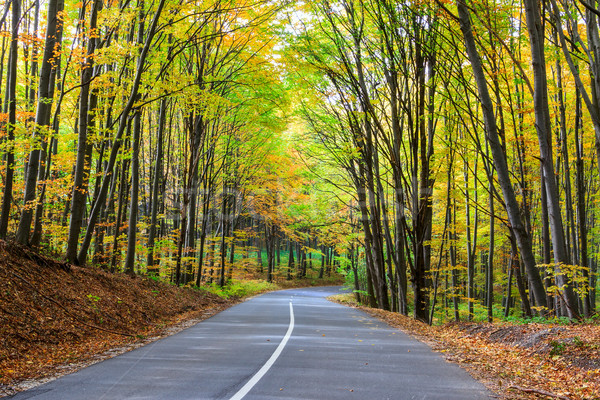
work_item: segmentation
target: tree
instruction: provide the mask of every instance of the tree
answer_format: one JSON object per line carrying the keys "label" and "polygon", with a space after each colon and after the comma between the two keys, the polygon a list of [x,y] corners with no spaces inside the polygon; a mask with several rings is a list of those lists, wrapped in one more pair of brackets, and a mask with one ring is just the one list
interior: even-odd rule
{"label": "tree", "polygon": [[531,239],[521,220],[520,213],[509,174],[505,155],[499,140],[493,104],[488,89],[479,54],[476,47],[471,26],[471,20],[468,9],[464,2],[459,1],[457,5],[461,30],[464,38],[466,48],[477,85],[483,113],[488,141],[493,158],[498,179],[504,198],[506,210],[509,218],[512,232],[514,232],[521,256],[525,265],[529,280],[537,302],[541,306],[546,307],[546,299],[544,287],[534,259]]}
{"label": "tree", "polygon": [[21,5],[20,0],[11,0],[11,34],[8,65],[7,94],[8,101],[4,104],[8,117],[6,124],[7,139],[9,147],[6,156],[6,171],[4,179],[4,188],[2,200],[2,206],[0,218],[0,238],[6,240],[12,200],[14,168],[14,151],[12,147],[14,144],[14,133],[17,121],[16,116],[17,103],[16,94],[17,71],[18,57],[18,38],[19,26],[21,15],[20,7]]}
{"label": "tree", "polygon": [[17,241],[23,244],[29,244],[33,214],[35,207],[37,183],[40,161],[42,155],[41,144],[46,138],[51,128],[50,125],[51,109],[53,101],[56,71],[56,58],[60,56],[60,48],[62,40],[63,26],[59,19],[64,7],[64,0],[50,0],[48,4],[46,35],[42,64],[40,70],[40,76],[38,86],[38,102],[36,112],[35,125],[33,137],[34,143],[28,159],[23,208],[16,237]]}
{"label": "tree", "polygon": [[[538,1],[534,0],[524,0],[525,9],[527,18],[527,25],[529,33],[534,77],[534,105],[536,126],[539,142],[540,154],[548,205],[550,227],[552,236],[552,242],[556,266],[555,270],[557,284],[564,293],[564,299],[569,317],[574,318],[579,317],[577,299],[568,278],[564,275],[561,264],[570,266],[571,262],[567,254],[559,195],[556,185],[552,152],[551,124],[549,111],[546,69],[546,63],[544,51],[544,34]],[[542,303],[536,292],[536,302]]]}

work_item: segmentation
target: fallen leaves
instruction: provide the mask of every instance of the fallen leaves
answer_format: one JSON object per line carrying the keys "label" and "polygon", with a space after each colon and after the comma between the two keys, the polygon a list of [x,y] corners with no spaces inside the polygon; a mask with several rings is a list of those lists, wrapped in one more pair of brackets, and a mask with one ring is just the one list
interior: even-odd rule
{"label": "fallen leaves", "polygon": [[149,341],[145,338],[160,335],[168,328],[192,319],[205,319],[233,303],[208,293],[178,288],[148,279],[120,274],[111,274],[96,268],[83,268],[62,264],[36,254],[25,248],[0,241],[0,396],[13,393],[24,380],[36,379],[70,371],[74,366],[68,365],[86,360],[95,360],[98,355],[116,347],[136,346]]}
{"label": "fallen leaves", "polygon": [[465,323],[449,324],[439,327],[433,327],[397,313],[363,307],[357,307],[367,313],[388,323],[426,343],[449,360],[459,364],[503,399],[533,399],[537,398],[578,399],[600,399],[600,325],[591,325],[552,326],[543,324],[514,325],[508,324],[483,324]]}

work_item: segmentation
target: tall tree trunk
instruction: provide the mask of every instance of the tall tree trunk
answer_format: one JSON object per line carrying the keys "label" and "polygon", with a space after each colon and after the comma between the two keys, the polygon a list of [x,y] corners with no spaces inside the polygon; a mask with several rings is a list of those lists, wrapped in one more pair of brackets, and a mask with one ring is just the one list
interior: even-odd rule
{"label": "tall tree trunk", "polygon": [[273,233],[273,228],[271,224],[266,222],[265,225],[265,241],[267,252],[267,282],[273,282],[273,257],[274,259],[273,250],[273,246],[272,244],[274,240]]}
{"label": "tall tree trunk", "polygon": [[148,273],[155,274],[159,271],[155,266],[154,250],[157,226],[159,199],[159,191],[163,177],[163,139],[165,128],[167,99],[162,99],[160,103],[159,112],[159,121],[156,142],[156,153],[154,169],[154,174],[152,184],[151,216],[147,244],[147,263]]}
{"label": "tall tree trunk", "polygon": [[319,279],[322,279],[324,275],[326,262],[326,257],[325,255],[326,247],[323,243],[323,245],[321,245],[321,263],[319,273]]}
{"label": "tall tree trunk", "polygon": [[202,220],[200,230],[200,241],[198,251],[198,266],[197,271],[196,286],[200,286],[200,284],[203,278],[204,254],[204,250],[206,241],[207,231],[209,224],[210,202],[210,196],[209,189],[206,184],[205,184],[202,196]]}
{"label": "tall tree trunk", "polygon": [[454,321],[456,322],[460,321],[459,304],[460,289],[459,282],[459,276],[457,254],[457,249],[456,245],[457,241],[456,224],[456,199],[453,199],[451,209],[452,211],[448,218],[452,218],[451,228],[449,236],[451,244],[450,245],[451,278],[452,286],[452,297],[454,316]]}
{"label": "tall tree trunk", "polygon": [[135,271],[134,267],[137,241],[137,225],[138,215],[139,193],[139,156],[141,128],[141,111],[138,110],[134,117],[134,122],[132,142],[131,169],[131,179],[130,198],[127,243],[127,250],[124,269],[127,274],[134,275]]}
{"label": "tall tree trunk", "polygon": [[493,322],[493,311],[494,289],[494,260],[495,238],[495,221],[494,198],[492,184],[490,180],[489,186],[490,228],[488,258],[486,280],[487,308],[488,322]]}
{"label": "tall tree trunk", "polygon": [[[79,127],[77,147],[77,156],[75,165],[74,182],[71,199],[71,214],[67,244],[66,258],[68,262],[77,263],[77,252],[80,232],[88,194],[88,188],[91,154],[93,149],[92,144],[88,139],[95,124],[95,104],[96,100],[90,99],[90,85],[92,78],[94,59],[94,54],[96,47],[96,38],[92,35],[88,39],[87,56],[82,66],[81,79],[81,88],[79,100]],[[102,0],[94,0],[91,11],[89,25],[89,32],[95,32],[97,24],[97,14],[102,4]]]}
{"label": "tall tree trunk", "polygon": [[[53,76],[56,72],[55,57],[59,57],[62,40],[63,23],[61,15],[64,8],[64,0],[50,0],[48,6],[46,35],[43,59],[40,72],[38,95],[38,103],[36,111],[35,126],[33,137],[35,141],[43,142],[44,131],[50,128],[51,107],[53,102],[54,84]],[[24,203],[16,238],[19,243],[29,245],[31,225],[35,208],[37,183],[41,152],[39,145],[34,145],[34,149],[30,152],[25,180]]]}
{"label": "tall tree trunk", "polygon": [[7,102],[4,106],[8,113],[8,119],[6,127],[8,146],[6,157],[6,168],[3,191],[2,208],[0,218],[0,239],[6,239],[10,215],[10,211],[12,199],[14,171],[14,133],[16,126],[16,87],[17,75],[18,53],[18,44],[19,26],[21,15],[21,0],[12,0],[11,5],[12,10],[11,19],[11,38],[9,51],[9,55],[7,87]]}
{"label": "tall tree trunk", "polygon": [[508,318],[510,311],[512,300],[512,289],[513,271],[514,257],[511,255],[509,259],[508,271],[508,276],[505,300],[506,301],[504,311],[504,318]]}
{"label": "tall tree trunk", "polygon": [[522,276],[520,263],[519,260],[518,251],[514,234],[511,234],[511,257],[514,259],[512,264],[516,279],[517,286],[520,296],[522,305],[522,309],[525,315],[530,318],[533,316],[529,299],[528,297],[524,280]]}
{"label": "tall tree trunk", "polygon": [[[540,150],[540,157],[543,169],[547,194],[550,227],[554,254],[555,270],[555,277],[557,285],[562,293],[568,309],[567,311],[570,318],[579,318],[577,297],[569,280],[562,270],[561,265],[571,265],[567,252],[563,222],[560,207],[560,200],[554,172],[551,127],[549,108],[546,69],[546,61],[544,51],[544,30],[540,13],[540,2],[536,0],[524,0],[525,10],[530,41],[532,64],[534,76],[534,111]],[[538,302],[538,295],[534,297]]]}
{"label": "tall tree trunk", "polygon": [[102,182],[98,196],[95,200],[90,214],[85,236],[77,258],[79,263],[83,265],[86,261],[88,249],[90,245],[101,207],[101,204],[105,202],[107,192],[110,182],[110,176],[113,172],[121,142],[121,139],[127,125],[130,113],[138,96],[139,88],[147,56],[157,29],[159,19],[161,14],[166,0],[160,0],[156,10],[151,24],[146,33],[146,39],[138,59],[135,76],[129,96],[129,100],[122,111],[110,156],[103,175]]}
{"label": "tall tree trunk", "polygon": [[[475,259],[476,246],[473,239],[471,228],[472,224],[470,211],[471,207],[471,200],[468,175],[468,166],[464,165],[465,191],[465,201],[466,235],[466,239],[467,243],[466,247],[467,255],[467,292],[468,320],[472,322],[474,315],[474,277],[475,269],[474,265]],[[478,223],[475,220],[474,227]]]}
{"label": "tall tree trunk", "polygon": [[487,137],[497,174],[499,184],[503,194],[506,209],[511,227],[515,235],[517,244],[523,260],[531,286],[532,291],[538,301],[538,306],[546,307],[546,295],[542,280],[538,270],[532,248],[531,238],[522,221],[519,207],[510,178],[506,157],[499,139],[498,130],[494,113],[494,107],[489,92],[479,54],[476,47],[472,31],[470,16],[468,9],[463,1],[458,1],[457,6],[460,18],[460,25],[463,36],[480,97]]}
{"label": "tall tree trunk", "polygon": [[586,198],[583,149],[582,141],[583,135],[583,128],[581,118],[581,100],[579,91],[577,91],[576,99],[575,126],[574,139],[575,137],[576,166],[577,219],[579,234],[579,258],[584,277],[588,285],[587,290],[583,297],[583,309],[585,317],[590,317],[594,309],[594,304],[592,301],[592,294],[595,290],[592,279],[593,274],[589,274],[588,250],[587,219]]}
{"label": "tall tree trunk", "polygon": [[[224,181],[223,185],[221,214],[221,221],[222,231],[220,245],[220,267],[219,286],[223,287],[226,283],[226,258],[227,250],[226,239],[228,232],[229,219],[228,210],[229,197],[228,194],[228,186]],[[271,268],[271,262],[272,254],[270,254],[271,248],[269,242],[270,238],[266,234],[267,249],[269,261],[269,268]],[[267,233],[268,229],[265,223],[265,232]],[[268,277],[270,283],[272,278]]]}
{"label": "tall tree trunk", "polygon": [[117,209],[117,214],[115,220],[114,233],[112,249],[111,266],[110,268],[112,272],[115,272],[117,268],[117,263],[121,255],[121,250],[119,247],[119,238],[121,234],[121,228],[123,223],[125,212],[124,212],[128,189],[128,176],[127,172],[128,168],[128,161],[123,161],[121,168],[121,177],[119,187],[119,201]]}
{"label": "tall tree trunk", "polygon": [[291,280],[292,278],[292,269],[293,271],[295,265],[294,258],[294,248],[293,243],[290,238],[289,240],[288,238],[288,246],[289,254],[288,258],[287,275],[287,280]]}

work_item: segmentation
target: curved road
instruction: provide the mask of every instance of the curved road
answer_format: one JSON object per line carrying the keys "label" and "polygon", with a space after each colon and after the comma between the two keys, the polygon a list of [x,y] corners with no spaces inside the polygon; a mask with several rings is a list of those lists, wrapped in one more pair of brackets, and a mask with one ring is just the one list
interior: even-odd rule
{"label": "curved road", "polygon": [[325,297],[337,293],[339,289],[330,287],[278,291],[253,298],[179,333],[14,396],[14,400],[31,399],[41,400],[120,399],[224,399],[228,400],[303,399],[461,399],[487,399],[492,394],[457,366],[450,364],[423,344],[357,310],[328,302]]}

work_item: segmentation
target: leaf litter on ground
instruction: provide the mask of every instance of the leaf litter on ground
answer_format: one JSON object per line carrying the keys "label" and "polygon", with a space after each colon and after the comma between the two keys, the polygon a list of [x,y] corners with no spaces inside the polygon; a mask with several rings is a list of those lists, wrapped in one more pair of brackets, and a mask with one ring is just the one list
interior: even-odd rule
{"label": "leaf litter on ground", "polygon": [[10,395],[85,366],[130,350],[203,320],[236,303],[236,298],[226,300],[209,292],[177,287],[148,278],[112,273],[93,267],[84,268],[58,262],[40,255],[28,248],[10,242],[0,241],[0,397]]}
{"label": "leaf litter on ground", "polygon": [[276,284],[265,284],[260,275],[247,270],[239,282],[220,296],[209,291],[175,286],[151,278],[104,271],[97,267],[83,268],[55,261],[52,257],[46,257],[31,249],[14,243],[0,240],[0,397],[11,395],[108,358],[118,355],[189,327],[237,303],[246,297],[270,290],[321,285],[340,285],[344,278],[337,275],[318,279],[311,277],[289,280],[284,276],[276,276]]}
{"label": "leaf litter on ground", "polygon": [[439,326],[431,326],[401,314],[357,305],[349,295],[334,296],[332,300],[355,307],[424,342],[443,355],[447,360],[458,364],[485,385],[501,399],[535,399],[542,398],[573,399],[600,399],[600,326],[596,324],[557,325],[533,323],[519,325],[508,323],[472,323],[466,322],[450,323]]}

